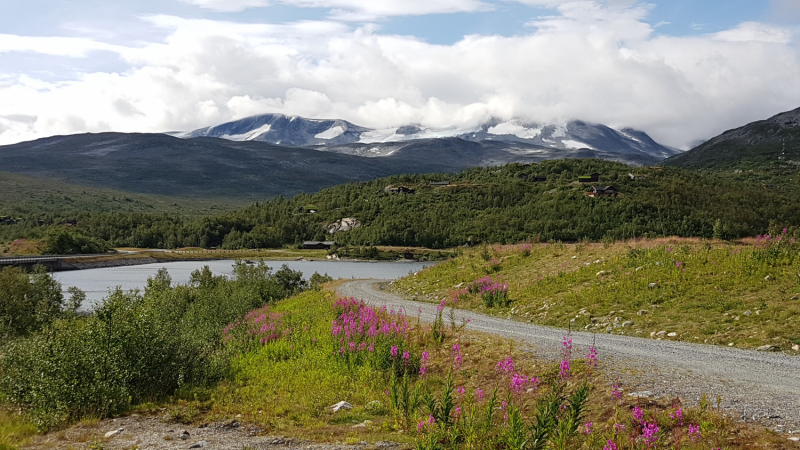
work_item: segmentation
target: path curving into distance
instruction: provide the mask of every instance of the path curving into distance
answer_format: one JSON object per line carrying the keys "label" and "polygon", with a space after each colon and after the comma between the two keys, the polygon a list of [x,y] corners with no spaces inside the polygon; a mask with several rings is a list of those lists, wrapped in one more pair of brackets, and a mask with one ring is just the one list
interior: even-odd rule
{"label": "path curving into distance", "polygon": [[[800,434],[800,358],[781,354],[689,343],[615,335],[572,332],[574,354],[584,354],[594,340],[600,360],[605,362],[606,372],[613,378],[618,377],[627,394],[633,389],[639,392],[649,391],[653,397],[677,395],[691,403],[697,402],[705,392],[713,406],[716,402],[716,396],[722,396],[722,408],[737,412],[744,420],[760,422],[779,432]],[[561,342],[567,330],[541,326],[499,318],[464,310],[455,310],[455,316],[459,324],[462,319],[469,319],[468,330],[479,331],[531,344],[535,357],[556,359],[560,356]],[[436,312],[436,304],[407,300],[395,294],[382,290],[380,286],[390,280],[358,280],[345,283],[337,289],[338,295],[363,300],[369,304],[402,311],[411,317],[419,317],[424,321],[433,322]],[[445,317],[449,317],[449,307],[445,312]]]}

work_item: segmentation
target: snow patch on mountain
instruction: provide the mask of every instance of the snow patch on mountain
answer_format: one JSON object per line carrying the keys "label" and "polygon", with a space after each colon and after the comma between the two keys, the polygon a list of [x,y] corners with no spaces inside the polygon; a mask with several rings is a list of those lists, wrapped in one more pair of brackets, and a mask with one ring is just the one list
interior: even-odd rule
{"label": "snow patch on mountain", "polygon": [[341,135],[345,132],[344,128],[341,126],[335,126],[321,133],[315,135],[315,138],[320,139],[324,139],[329,140],[337,137]]}
{"label": "snow patch on mountain", "polygon": [[360,138],[358,142],[367,144],[388,142],[392,142],[401,140],[405,137],[396,134],[397,128],[389,128],[387,129],[383,129],[368,131],[361,133]]}
{"label": "snow patch on mountain", "polygon": [[542,128],[527,128],[515,122],[504,122],[489,128],[487,132],[494,135],[513,135],[523,139],[532,139],[542,134]]}
{"label": "snow patch on mountain", "polygon": [[555,131],[552,133],[551,137],[556,138],[562,137],[566,137],[567,135],[568,129],[567,125],[556,125],[555,127]]}
{"label": "snow patch on mountain", "polygon": [[591,146],[587,144],[578,141],[572,140],[562,140],[561,142],[564,147],[571,149],[581,149],[586,148],[594,150],[595,149]]}
{"label": "snow patch on mountain", "polygon": [[224,134],[220,138],[235,141],[251,141],[256,139],[260,135],[268,132],[271,128],[271,124],[267,124],[255,129],[242,134],[232,135]]}
{"label": "snow patch on mountain", "polygon": [[628,139],[630,139],[636,142],[641,143],[642,143],[642,141],[636,137],[632,135],[621,130],[613,130],[615,131],[622,136]]}

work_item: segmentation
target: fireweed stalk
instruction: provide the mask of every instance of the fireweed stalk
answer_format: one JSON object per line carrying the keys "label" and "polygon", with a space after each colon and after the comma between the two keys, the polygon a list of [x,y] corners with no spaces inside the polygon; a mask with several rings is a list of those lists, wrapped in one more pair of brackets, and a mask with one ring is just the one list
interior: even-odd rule
{"label": "fireweed stalk", "polygon": [[333,305],[339,317],[331,323],[331,332],[336,346],[334,350],[337,355],[352,365],[368,364],[380,370],[392,368],[399,374],[410,373],[416,375],[420,370],[420,360],[410,342],[410,328],[407,318],[401,313],[390,314],[384,306],[378,310],[352,298],[339,300]]}

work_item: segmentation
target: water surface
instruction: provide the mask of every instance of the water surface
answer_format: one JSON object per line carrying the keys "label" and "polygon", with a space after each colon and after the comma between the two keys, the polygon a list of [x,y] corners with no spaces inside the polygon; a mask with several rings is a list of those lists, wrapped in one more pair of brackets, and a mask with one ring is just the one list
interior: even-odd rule
{"label": "water surface", "polygon": [[[90,309],[107,295],[109,291],[119,287],[125,291],[144,288],[148,278],[154,276],[160,268],[167,268],[174,284],[184,284],[188,282],[192,271],[208,266],[214,275],[232,275],[233,260],[217,260],[215,261],[187,261],[81,270],[54,273],[54,277],[61,283],[66,297],[66,290],[73,285],[87,293],[87,304],[83,305],[83,309]],[[396,279],[418,271],[433,263],[403,262],[361,262],[339,261],[265,261],[268,266],[276,270],[283,264],[287,264],[291,269],[301,271],[306,280],[315,272],[326,273],[335,279],[347,278],[364,279]]]}

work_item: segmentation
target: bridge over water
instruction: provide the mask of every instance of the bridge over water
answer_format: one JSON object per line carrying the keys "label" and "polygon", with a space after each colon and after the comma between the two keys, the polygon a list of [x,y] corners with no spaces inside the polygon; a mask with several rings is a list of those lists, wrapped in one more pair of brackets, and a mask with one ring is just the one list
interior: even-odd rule
{"label": "bridge over water", "polygon": [[13,266],[22,268],[31,272],[37,266],[41,266],[45,267],[47,271],[53,272],[58,271],[74,270],[78,269],[69,263],[75,259],[88,258],[102,256],[108,256],[108,254],[94,254],[90,255],[55,255],[33,256],[0,257],[0,269]]}

